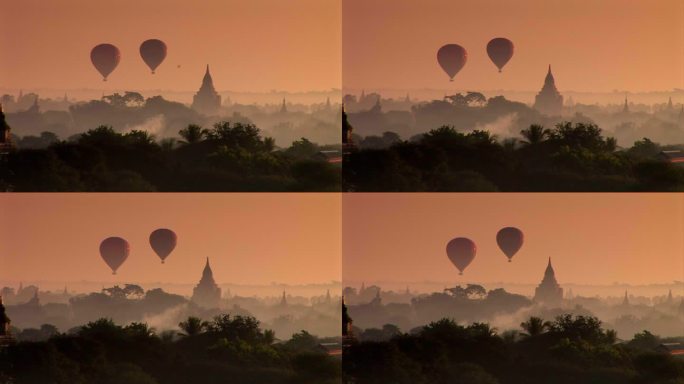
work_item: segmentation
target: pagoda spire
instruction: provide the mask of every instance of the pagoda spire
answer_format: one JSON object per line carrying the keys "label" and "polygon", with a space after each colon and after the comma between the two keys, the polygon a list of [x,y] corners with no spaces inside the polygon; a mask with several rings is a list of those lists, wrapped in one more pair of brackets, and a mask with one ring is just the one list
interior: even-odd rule
{"label": "pagoda spire", "polygon": [[552,266],[551,260],[550,256],[548,259],[548,263],[545,272],[545,279],[549,278],[555,280],[555,272]]}
{"label": "pagoda spire", "polygon": [[626,306],[625,307],[630,305],[628,297],[628,293],[626,289],[624,296],[623,303],[622,301],[622,306]]}
{"label": "pagoda spire", "polygon": [[213,81],[212,77],[210,73],[209,65],[207,63],[205,74],[203,78],[202,87],[203,88],[207,87],[211,89],[212,90],[214,89],[213,85]]}
{"label": "pagoda spire", "polygon": [[207,256],[205,266],[203,270],[201,281],[206,281],[212,283],[214,283],[213,272],[210,266],[209,259]]}
{"label": "pagoda spire", "polygon": [[549,63],[547,74],[545,78],[544,88],[550,88],[556,92],[555,79],[552,73],[551,66]]}

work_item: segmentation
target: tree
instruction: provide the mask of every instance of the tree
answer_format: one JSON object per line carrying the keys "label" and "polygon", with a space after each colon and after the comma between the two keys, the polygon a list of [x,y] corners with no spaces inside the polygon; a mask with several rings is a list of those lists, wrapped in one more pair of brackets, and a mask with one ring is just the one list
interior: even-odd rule
{"label": "tree", "polygon": [[538,144],[542,142],[548,138],[550,131],[542,126],[534,124],[528,128],[521,131],[521,135],[526,139],[521,142],[527,145],[534,145]]}
{"label": "tree", "polygon": [[531,337],[537,336],[541,334],[550,327],[550,323],[545,321],[541,318],[533,316],[526,321],[521,323],[520,326],[526,332],[521,334],[522,336]]}
{"label": "tree", "polygon": [[293,334],[291,338],[285,344],[285,346],[293,350],[298,351],[317,351],[319,344],[319,339],[305,330],[300,331],[300,332]]}
{"label": "tree", "polygon": [[319,147],[304,137],[299,140],[293,141],[290,147],[285,152],[295,158],[304,159],[310,158],[319,151]]}
{"label": "tree", "polygon": [[178,324],[180,328],[185,332],[180,335],[187,336],[195,336],[201,333],[208,328],[208,322],[204,321],[197,317],[189,316],[187,320],[183,321]]}
{"label": "tree", "polygon": [[197,143],[201,141],[206,137],[208,130],[205,129],[198,125],[190,124],[185,128],[180,130],[179,135],[185,140],[180,143],[189,144],[193,144]]}

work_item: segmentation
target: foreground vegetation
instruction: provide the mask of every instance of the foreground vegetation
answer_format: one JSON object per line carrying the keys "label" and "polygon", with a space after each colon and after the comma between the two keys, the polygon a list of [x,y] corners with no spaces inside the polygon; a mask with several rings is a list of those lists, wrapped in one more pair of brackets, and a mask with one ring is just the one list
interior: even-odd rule
{"label": "foreground vegetation", "polygon": [[[372,333],[376,341],[362,341],[349,347],[344,354],[344,374],[346,383],[412,383],[525,384],[572,383],[621,384],[628,383],[669,384],[684,383],[684,360],[674,357],[659,349],[662,340],[646,331],[635,335],[631,341],[617,341],[615,331],[602,329],[600,320],[590,316],[560,315],[555,320],[546,322],[534,316],[521,324],[522,332],[507,331],[500,334],[486,323],[475,323],[462,327],[449,318],[434,322],[410,334],[403,334],[391,325]],[[385,338],[377,341],[380,334]]]}
{"label": "foreground vegetation", "polygon": [[39,137],[18,139],[19,149],[10,153],[0,167],[0,190],[19,191],[107,191],[120,192],[155,191],[340,191],[340,169],[319,156],[320,147],[305,139],[297,140],[288,148],[277,151],[273,139],[261,136],[260,130],[251,124],[221,122],[208,129],[195,125],[190,125],[180,131],[181,140],[167,139],[158,141],[146,131],[116,132],[112,127],[103,126],[90,130],[67,141],[60,141],[48,131]]}
{"label": "foreground vegetation", "polygon": [[37,383],[76,384],[117,384],[258,383],[339,383],[341,375],[340,360],[329,356],[321,347],[317,338],[304,331],[293,335],[289,341],[277,342],[272,331],[260,329],[258,321],[251,317],[221,315],[207,322],[193,316],[180,323],[181,333],[168,331],[158,334],[144,323],[134,323],[120,327],[107,318],[91,322],[66,334],[55,334],[45,341],[35,342],[20,342],[0,350],[0,383],[7,384]]}
{"label": "foreground vegetation", "polygon": [[344,190],[350,191],[684,191],[684,168],[666,161],[659,156],[664,148],[646,138],[636,142],[631,148],[619,149],[615,139],[603,136],[600,127],[590,123],[560,123],[550,130],[535,124],[520,132],[524,140],[511,139],[500,141],[487,131],[460,132],[450,126],[445,126],[404,142],[395,134],[388,132],[383,135],[360,139],[360,150],[346,156],[344,164]]}

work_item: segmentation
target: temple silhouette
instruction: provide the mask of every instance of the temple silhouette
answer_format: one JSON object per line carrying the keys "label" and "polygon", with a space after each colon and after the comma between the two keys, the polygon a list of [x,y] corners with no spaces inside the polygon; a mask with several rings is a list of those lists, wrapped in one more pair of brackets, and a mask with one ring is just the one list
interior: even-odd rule
{"label": "temple silhouette", "polygon": [[559,285],[555,277],[555,273],[551,263],[550,257],[542,280],[538,287],[535,290],[534,301],[552,307],[559,307],[563,299],[563,290]]}
{"label": "temple silhouette", "polygon": [[7,316],[5,307],[3,303],[2,296],[0,296],[0,347],[10,344],[14,343],[14,339],[10,331],[11,321],[9,317]]}
{"label": "temple silhouette", "polygon": [[218,308],[221,296],[221,289],[215,282],[212,271],[210,266],[208,256],[206,262],[201,279],[197,285],[193,290],[191,301],[197,304],[198,306],[206,308]]}
{"label": "temple silhouette", "polygon": [[13,147],[12,139],[11,134],[11,129],[7,122],[6,123],[6,118],[3,109],[2,104],[0,104],[0,154],[6,153],[10,151]]}
{"label": "temple silhouette", "polygon": [[198,112],[205,115],[212,115],[217,114],[221,106],[221,96],[216,91],[214,87],[213,82],[209,69],[209,65],[207,65],[205,74],[200,88],[193,98],[192,108]]}
{"label": "temple silhouette", "polygon": [[556,88],[555,81],[551,70],[551,66],[549,65],[547,74],[541,91],[536,95],[535,100],[534,108],[541,113],[550,116],[560,116],[561,114],[563,103],[563,97]]}

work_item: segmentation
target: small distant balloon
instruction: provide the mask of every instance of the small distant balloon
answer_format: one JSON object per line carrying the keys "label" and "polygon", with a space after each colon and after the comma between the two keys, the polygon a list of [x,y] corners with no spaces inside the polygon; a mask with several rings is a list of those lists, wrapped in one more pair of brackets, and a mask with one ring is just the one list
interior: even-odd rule
{"label": "small distant balloon", "polygon": [[140,47],[140,54],[143,60],[147,65],[150,69],[152,74],[154,74],[156,69],[164,60],[167,54],[167,48],[166,44],[162,41],[157,39],[150,39],[143,42]]}
{"label": "small distant balloon", "polygon": [[154,231],[150,234],[149,241],[152,248],[159,257],[163,264],[165,260],[169,255],[175,248],[177,243],[177,238],[176,234],[172,231],[166,228],[162,228]]}
{"label": "small distant balloon", "polygon": [[468,238],[459,237],[453,239],[447,244],[446,249],[447,255],[450,260],[459,271],[461,276],[467,266],[472,262],[475,257],[477,250],[476,244]]}
{"label": "small distant balloon", "polygon": [[109,237],[102,241],[99,248],[101,256],[105,262],[112,270],[112,274],[116,274],[117,269],[122,265],[129,255],[130,249],[128,242],[120,237]]}
{"label": "small distant balloon", "polygon": [[511,262],[512,257],[517,253],[522,246],[524,240],[524,236],[523,232],[519,229],[514,227],[505,227],[498,232],[496,237],[497,243],[504,254],[508,257],[508,261]]}
{"label": "small distant balloon", "polygon": [[118,65],[121,57],[119,49],[115,45],[104,43],[106,44],[99,44],[92,49],[90,55],[92,63],[96,69],[103,77],[103,81],[106,81],[108,76],[113,72]]}
{"label": "small distant balloon", "polygon": [[514,52],[514,46],[512,42],[508,39],[504,38],[493,38],[487,45],[487,51],[488,55],[492,62],[496,65],[500,73],[502,69],[512,57]]}
{"label": "small distant balloon", "polygon": [[454,77],[462,68],[463,68],[467,60],[467,52],[464,48],[457,44],[447,44],[440,48],[437,53],[437,59],[440,66],[449,77],[452,82]]}

